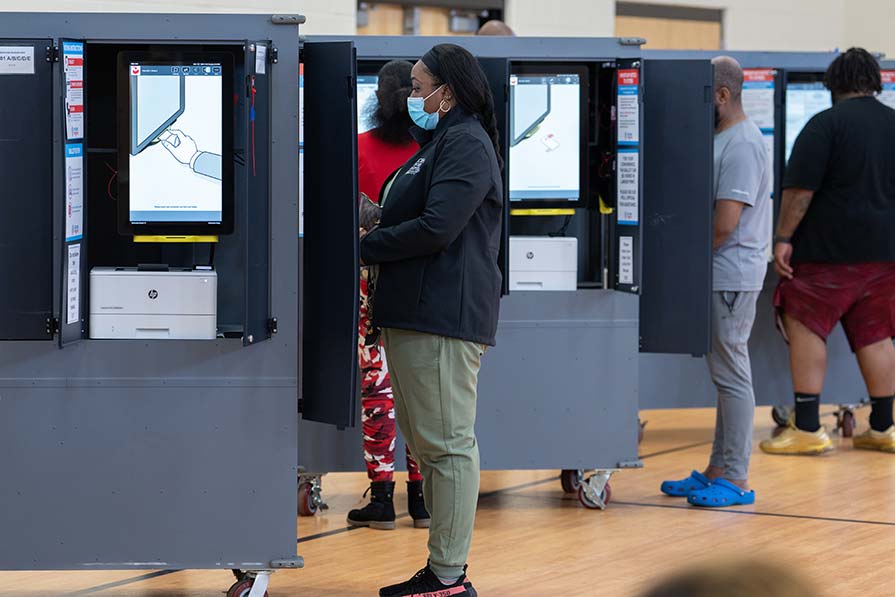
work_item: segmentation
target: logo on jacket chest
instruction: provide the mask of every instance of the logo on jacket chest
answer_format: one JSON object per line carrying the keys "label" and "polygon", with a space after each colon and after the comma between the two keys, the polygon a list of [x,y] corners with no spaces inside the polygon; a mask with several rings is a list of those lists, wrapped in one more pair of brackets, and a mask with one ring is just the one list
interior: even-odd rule
{"label": "logo on jacket chest", "polygon": [[409,176],[414,176],[418,174],[426,161],[426,158],[419,158],[412,167],[411,166],[405,174]]}

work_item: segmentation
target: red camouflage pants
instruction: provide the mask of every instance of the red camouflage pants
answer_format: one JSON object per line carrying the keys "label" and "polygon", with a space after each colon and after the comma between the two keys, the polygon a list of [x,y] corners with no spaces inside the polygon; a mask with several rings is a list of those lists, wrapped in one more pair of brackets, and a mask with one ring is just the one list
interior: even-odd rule
{"label": "red camouflage pants", "polygon": [[[364,455],[368,476],[371,482],[393,481],[395,462],[396,424],[393,393],[387,366],[386,356],[382,348],[381,339],[371,346],[366,346],[366,336],[370,327],[367,277],[369,272],[363,268],[360,281],[360,301],[358,347],[361,381],[362,425]],[[410,481],[422,481],[418,465],[412,458],[408,449],[406,453],[407,468]]]}

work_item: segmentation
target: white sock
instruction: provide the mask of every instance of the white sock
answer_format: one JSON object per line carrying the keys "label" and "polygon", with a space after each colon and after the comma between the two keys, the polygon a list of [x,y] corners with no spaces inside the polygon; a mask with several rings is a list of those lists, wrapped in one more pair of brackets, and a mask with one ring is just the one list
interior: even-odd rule
{"label": "white sock", "polygon": [[448,578],[444,578],[436,575],[439,580],[443,585],[448,586],[454,585],[458,581],[460,577]]}

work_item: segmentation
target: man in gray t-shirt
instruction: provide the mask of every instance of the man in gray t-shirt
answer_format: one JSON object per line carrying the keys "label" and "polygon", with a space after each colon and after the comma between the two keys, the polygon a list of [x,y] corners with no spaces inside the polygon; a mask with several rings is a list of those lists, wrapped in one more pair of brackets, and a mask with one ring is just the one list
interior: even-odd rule
{"label": "man in gray t-shirt", "polygon": [[756,312],[756,303],[766,275],[771,229],[771,160],[759,129],[745,114],[742,104],[743,70],[733,58],[719,57],[714,60],[716,123],[714,149],[714,181],[715,201],[714,230],[712,351],[707,357],[708,368],[717,390],[718,400],[715,438],[709,465],[702,474],[695,470],[687,479],[663,482],[662,491],[669,495],[686,496],[691,504],[701,506],[727,506],[753,503],[755,496],[748,486],[748,469],[751,452],[755,400],[753,392],[748,344]]}

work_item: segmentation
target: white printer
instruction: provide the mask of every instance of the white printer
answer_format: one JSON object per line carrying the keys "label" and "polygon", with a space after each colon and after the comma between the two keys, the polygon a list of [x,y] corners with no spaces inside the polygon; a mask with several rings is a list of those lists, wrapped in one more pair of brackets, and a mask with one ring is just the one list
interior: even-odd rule
{"label": "white printer", "polygon": [[90,339],[173,339],[214,340],[217,335],[217,273],[210,270],[172,269],[161,271],[150,271],[134,268],[114,268],[98,267],[91,270],[90,276],[89,335]]}
{"label": "white printer", "polygon": [[577,290],[578,260],[577,237],[521,236],[510,236],[510,291],[573,291]]}

